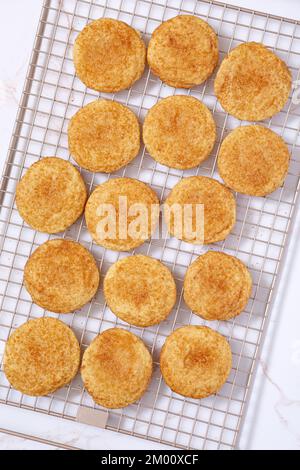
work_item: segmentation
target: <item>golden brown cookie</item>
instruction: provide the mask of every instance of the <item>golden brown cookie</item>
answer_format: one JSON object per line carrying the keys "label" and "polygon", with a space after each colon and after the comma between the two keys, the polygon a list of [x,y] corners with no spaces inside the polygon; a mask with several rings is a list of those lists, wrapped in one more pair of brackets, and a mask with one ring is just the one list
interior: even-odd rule
{"label": "golden brown cookie", "polygon": [[166,383],[173,391],[181,395],[197,399],[206,397],[219,391],[228,378],[232,365],[232,357],[230,345],[222,335],[207,327],[201,326],[185,326],[174,331],[166,340],[161,352],[160,361],[161,372]]}
{"label": "golden brown cookie", "polygon": [[128,323],[138,326],[145,327],[156,324],[164,320],[169,314],[174,306],[176,299],[176,285],[173,276],[167,267],[159,261],[148,256],[140,255],[134,255],[122,259],[113,264],[108,271],[104,279],[104,293],[106,301],[109,307],[119,318]]}
{"label": "golden brown cookie", "polygon": [[240,45],[232,50],[222,62],[217,74],[214,85],[215,93],[225,111],[241,120],[258,121],[269,118],[280,111],[287,102],[291,88],[291,74],[285,63],[262,44],[253,42],[248,42]]}
{"label": "golden brown cookie", "polygon": [[52,318],[37,318],[39,319],[30,320],[15,330],[9,338],[6,344],[4,356],[4,371],[9,382],[15,389],[27,395],[34,396],[43,396],[49,394],[66,385],[74,378],[79,368],[80,360],[80,349],[79,344],[73,332],[69,327],[59,320]]}
{"label": "golden brown cookie", "polygon": [[99,272],[95,261],[91,253],[80,244],[73,241],[61,239],[54,239],[40,245],[29,258],[25,266],[24,275],[24,280],[25,286],[31,296],[33,301],[43,308],[56,313],[68,313],[81,308],[84,305],[89,302],[96,292],[99,284]]}
{"label": "golden brown cookie", "polygon": [[214,31],[208,23],[195,16],[189,15],[180,15],[164,22],[155,29],[150,40],[148,48],[147,57],[151,71],[170,86],[182,88],[190,88],[200,84],[208,78],[212,73],[218,62],[218,42],[217,37]]}
{"label": "golden brown cookie", "polygon": [[89,171],[110,173],[119,169],[134,159],[138,154],[140,147],[140,130],[138,121],[134,113],[128,108],[114,101],[101,99],[90,103],[78,111],[71,119],[68,130],[68,135],[69,149],[72,156],[78,164]]}
{"label": "golden brown cookie", "polygon": [[[183,179],[177,183],[171,191],[164,204],[164,217],[170,234],[180,239],[190,243],[200,244],[202,243],[207,244],[219,241],[225,239],[230,232],[235,223],[236,215],[236,204],[235,199],[231,191],[222,184],[212,178],[201,176],[191,176]],[[203,209],[204,227],[202,218],[197,216],[197,209],[199,209],[201,215],[201,204]]]}
{"label": "golden brown cookie", "polygon": [[159,201],[156,194],[149,186],[142,182],[135,179],[123,177],[111,179],[99,185],[90,196],[86,205],[85,214],[87,227],[92,237],[96,243],[112,250],[127,251],[132,249],[140,245],[149,238],[154,231],[158,221],[159,213]]}
{"label": "golden brown cookie", "polygon": [[282,185],[287,174],[289,162],[289,151],[287,146],[282,138],[270,129],[257,125],[239,127],[230,132],[222,143],[218,157],[218,169],[220,174],[226,185],[235,191],[250,195],[263,196],[272,192]]}
{"label": "golden brown cookie", "polygon": [[97,336],[86,350],[83,356],[81,371],[82,379],[86,389],[96,403],[107,408],[123,408],[140,399],[146,390],[151,378],[152,372],[152,358],[148,350],[141,339],[132,333],[123,329],[117,328],[113,328],[105,331]]}
{"label": "golden brown cookie", "polygon": [[29,168],[18,184],[16,192],[16,203],[19,213],[25,221],[27,223],[36,230],[48,233],[55,233],[62,232],[76,221],[83,211],[87,197],[87,193],[84,181],[76,168],[69,162],[57,157],[44,157]]}
{"label": "golden brown cookie", "polygon": [[137,80],[142,76],[145,67],[146,57],[146,47],[139,33],[130,26],[123,22],[115,19],[105,18],[101,18],[90,23],[83,29],[77,37],[74,46],[74,62],[76,73],[80,79],[86,86],[101,92],[116,92],[128,88]]}
{"label": "golden brown cookie", "polygon": [[200,256],[191,264],[187,270],[184,281],[184,300],[191,310],[198,315],[207,320],[226,320],[237,316],[245,307],[249,299],[251,293],[252,281],[251,276],[245,265],[237,258],[221,252],[210,251]]}
{"label": "golden brown cookie", "polygon": [[150,109],[146,117],[143,128],[143,140],[148,151],[153,158],[161,164],[174,168],[181,169],[186,169],[194,167],[198,165],[208,157],[214,145],[216,137],[216,127],[211,113],[207,107],[197,99],[190,96],[177,95],[163,99]]}

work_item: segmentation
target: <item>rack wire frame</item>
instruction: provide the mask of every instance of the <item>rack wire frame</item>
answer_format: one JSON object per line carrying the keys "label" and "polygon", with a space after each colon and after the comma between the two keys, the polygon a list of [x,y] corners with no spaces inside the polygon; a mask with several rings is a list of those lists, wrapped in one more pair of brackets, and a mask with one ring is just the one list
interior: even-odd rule
{"label": "rack wire frame", "polygon": [[[128,329],[141,337],[153,355],[155,366],[152,382],[140,401],[124,409],[109,411],[106,428],[184,449],[231,449],[236,447],[247,402],[252,385],[257,356],[272,301],[276,295],[278,274],[299,191],[300,159],[300,112],[291,96],[284,109],[271,119],[262,123],[281,135],[287,143],[291,152],[291,161],[288,175],[283,186],[267,197],[257,198],[237,194],[237,222],[231,234],[223,241],[207,247],[193,246],[172,238],[148,241],[133,252],[148,254],[160,260],[172,269],[177,283],[178,297],[175,307],[168,319],[157,326],[142,329],[128,325],[115,317],[106,305],[101,288],[93,301],[76,313],[58,317],[73,328],[84,350],[100,331],[116,326]],[[300,64],[300,22],[207,0],[45,0],[41,14],[32,54],[0,189],[1,210],[0,214],[1,254],[0,292],[1,296],[0,337],[0,354],[2,358],[6,341],[13,330],[30,318],[55,315],[33,304],[23,285],[23,267],[28,257],[40,244],[53,237],[35,231],[25,224],[18,214],[14,201],[16,184],[30,165],[44,156],[55,155],[71,160],[67,144],[67,127],[69,119],[78,109],[100,96],[118,101],[130,107],[142,122],[148,109],[161,98],[175,94],[190,94],[202,100],[213,112],[217,127],[217,142],[210,158],[196,169],[181,171],[164,167],[153,161],[143,146],[138,157],[126,167],[111,175],[95,174],[80,170],[90,191],[108,178],[123,176],[135,177],[151,185],[163,202],[170,189],[183,177],[200,174],[217,178],[216,161],[220,143],[230,130],[245,123],[230,116],[222,110],[213,93],[213,76],[202,85],[189,90],[181,90],[168,87],[146,69],[143,77],[129,89],[115,94],[99,94],[85,87],[75,76],[72,60],[72,47],[77,34],[89,21],[101,17],[113,17],[127,22],[140,31],[147,43],[153,30],[163,21],[178,14],[194,14],[208,21],[218,34],[221,60],[228,51],[242,42],[254,40],[265,44],[287,62],[296,85],[298,85]],[[200,400],[184,398],[171,391],[162,380],[159,368],[159,352],[166,337],[176,328],[187,324],[206,324],[228,337],[233,353],[233,367],[226,384],[216,395]],[[254,281],[251,298],[244,312],[234,320],[223,322],[206,322],[191,313],[182,300],[182,283],[187,266],[206,249],[221,250],[239,257],[250,269]],[[74,420],[80,407],[98,409],[84,389],[79,376],[68,386],[47,397],[34,398],[23,395],[12,388],[5,378],[1,361],[0,376],[0,403]],[[93,252],[103,277],[112,263],[127,255],[103,249],[92,242],[83,217],[60,236],[78,241]]]}

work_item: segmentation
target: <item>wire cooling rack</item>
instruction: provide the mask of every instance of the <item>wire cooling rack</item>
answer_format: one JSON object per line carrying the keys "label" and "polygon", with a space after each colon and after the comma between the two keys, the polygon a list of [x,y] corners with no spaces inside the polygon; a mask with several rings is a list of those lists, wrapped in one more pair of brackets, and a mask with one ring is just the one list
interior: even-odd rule
{"label": "wire cooling rack", "polygon": [[[141,329],[130,326],[117,319],[105,304],[101,286],[95,300],[74,314],[59,316],[74,329],[84,351],[98,332],[117,325],[132,331],[143,339],[154,356],[155,368],[151,385],[139,402],[121,410],[111,410],[103,416],[85,391],[79,376],[68,386],[47,397],[34,398],[23,395],[11,388],[0,368],[0,402],[73,420],[83,416],[109,429],[184,448],[205,449],[230,449],[236,446],[245,406],[249,392],[259,345],[268,314],[271,297],[276,294],[275,283],[299,189],[300,151],[299,127],[300,112],[290,99],[284,109],[265,124],[284,137],[291,152],[290,168],[283,187],[266,197],[260,199],[237,194],[237,224],[225,241],[208,247],[196,247],[175,239],[151,240],[134,251],[147,254],[159,259],[171,268],[177,281],[178,295],[176,306],[168,319],[157,326]],[[287,62],[294,80],[298,79],[300,63],[300,26],[298,22],[214,2],[190,0],[64,0],[46,0],[44,4],[1,186],[1,280],[0,353],[2,357],[6,340],[14,329],[29,319],[44,316],[56,316],[33,304],[23,285],[23,268],[28,257],[40,244],[53,237],[34,231],[23,222],[16,209],[14,197],[17,182],[29,166],[44,156],[58,156],[70,160],[67,143],[67,128],[70,117],[82,106],[97,98],[99,94],[85,87],[74,75],[72,48],[77,34],[90,20],[102,17],[118,18],[140,30],[147,42],[152,32],[162,21],[181,13],[194,14],[208,21],[218,34],[222,59],[229,50],[244,41],[261,41]],[[217,395],[201,400],[188,399],[171,392],[161,377],[158,363],[161,346],[172,330],[186,324],[201,324],[205,322],[188,310],[182,299],[182,283],[185,272],[191,261],[209,248],[223,251],[237,256],[248,265],[253,278],[253,291],[246,310],[232,321],[207,323],[229,339],[233,353],[233,367],[227,382]],[[163,97],[175,94],[190,94],[202,100],[212,110],[217,126],[217,141],[211,157],[198,168],[184,172],[164,167],[155,162],[144,149],[132,163],[110,176],[81,171],[89,190],[109,177],[131,176],[150,184],[163,201],[174,185],[184,176],[200,174],[217,178],[216,157],[220,143],[229,131],[242,123],[222,110],[213,93],[213,76],[203,84],[188,91],[171,88],[163,84],[146,69],[143,77],[128,90],[114,94],[100,94],[129,106],[143,120],[148,109]],[[83,217],[64,233],[63,237],[77,240],[90,249],[97,260],[103,277],[113,262],[126,255],[103,249],[92,242]]]}

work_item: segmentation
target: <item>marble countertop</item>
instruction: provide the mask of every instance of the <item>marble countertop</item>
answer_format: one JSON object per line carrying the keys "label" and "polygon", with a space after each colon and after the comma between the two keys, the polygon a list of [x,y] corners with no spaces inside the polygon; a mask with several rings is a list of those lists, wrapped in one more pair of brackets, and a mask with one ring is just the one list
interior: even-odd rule
{"label": "marble countertop", "polygon": [[[256,379],[240,443],[241,449],[300,449],[300,325],[299,302],[300,252],[300,215],[298,211],[278,294],[276,299],[259,363]],[[48,449],[63,448],[64,444],[77,448],[92,449],[158,449],[167,447],[135,438],[52,417],[0,405],[0,449]],[[29,59],[40,11],[42,0],[11,0],[0,4],[0,43],[7,45],[1,49],[0,77],[0,171],[3,167]],[[264,9],[274,14],[300,18],[300,11],[295,11],[296,0],[271,0],[264,2]],[[227,3],[237,4],[249,8],[261,8],[258,0],[233,0]],[[24,438],[23,434],[28,434],[52,441],[52,445]],[[19,437],[4,433],[4,429],[20,432]]]}

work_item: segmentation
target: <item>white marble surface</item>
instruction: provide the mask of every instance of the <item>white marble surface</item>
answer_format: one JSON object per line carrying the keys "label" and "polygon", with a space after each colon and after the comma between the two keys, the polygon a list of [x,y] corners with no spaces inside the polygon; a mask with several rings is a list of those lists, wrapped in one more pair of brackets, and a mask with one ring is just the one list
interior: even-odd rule
{"label": "white marble surface", "polygon": [[[300,325],[299,302],[300,252],[300,214],[298,213],[288,256],[261,357],[254,388],[240,444],[242,449],[300,449]],[[1,51],[0,76],[0,166],[2,170],[20,96],[40,11],[42,0],[0,0],[0,37]],[[152,443],[56,418],[32,413],[0,405],[0,428],[15,430],[21,433],[26,433],[80,448],[93,449],[125,449],[134,448],[148,449],[160,447]],[[298,0],[270,0],[264,2],[263,10],[300,19],[300,9]],[[47,449],[56,447],[0,433],[0,449]],[[229,2],[250,8],[262,9],[260,0],[233,1]]]}

